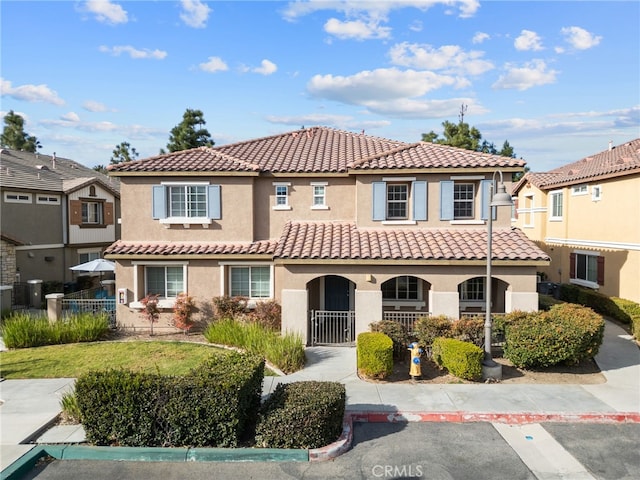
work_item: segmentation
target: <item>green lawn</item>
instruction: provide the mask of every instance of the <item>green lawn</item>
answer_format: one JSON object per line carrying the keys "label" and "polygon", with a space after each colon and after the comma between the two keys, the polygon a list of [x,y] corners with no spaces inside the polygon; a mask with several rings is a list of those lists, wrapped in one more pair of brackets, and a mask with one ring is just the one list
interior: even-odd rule
{"label": "green lawn", "polygon": [[104,342],[57,345],[11,350],[0,353],[0,376],[7,379],[50,378],[76,378],[87,371],[111,368],[126,368],[131,370],[172,375],[182,375],[199,364],[214,351],[222,351],[211,346],[185,342],[154,341],[152,342],[138,341],[128,342]]}

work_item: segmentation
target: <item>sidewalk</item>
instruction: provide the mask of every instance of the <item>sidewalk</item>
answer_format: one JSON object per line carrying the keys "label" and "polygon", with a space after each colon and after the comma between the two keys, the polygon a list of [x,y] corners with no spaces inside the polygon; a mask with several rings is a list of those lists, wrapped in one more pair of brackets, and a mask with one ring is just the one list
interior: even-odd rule
{"label": "sidewalk", "polygon": [[[307,365],[303,370],[284,377],[264,377],[263,390],[265,395],[271,393],[278,383],[308,380],[337,381],[345,384],[347,393],[347,411],[361,421],[491,421],[503,423],[532,423],[546,420],[561,421],[627,421],[640,422],[640,349],[625,331],[612,322],[607,322],[604,341],[596,360],[608,382],[596,385],[474,384],[391,384],[371,383],[358,379],[356,372],[356,352],[354,347],[313,347],[307,349]],[[0,382],[0,399],[5,402],[0,406],[1,447],[0,469],[4,469],[35,446],[24,442],[32,441],[46,430],[51,421],[60,413],[60,395],[72,388],[73,379],[7,380]],[[72,443],[81,441],[84,433],[75,428],[56,427],[39,436],[42,443]]]}

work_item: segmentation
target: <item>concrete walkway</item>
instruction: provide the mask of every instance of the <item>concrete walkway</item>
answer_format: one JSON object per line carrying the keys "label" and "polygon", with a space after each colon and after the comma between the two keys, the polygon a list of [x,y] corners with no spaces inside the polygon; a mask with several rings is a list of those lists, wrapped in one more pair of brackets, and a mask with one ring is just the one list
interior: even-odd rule
{"label": "concrete walkway", "polygon": [[[266,377],[263,386],[264,395],[270,394],[278,383],[308,380],[337,381],[345,384],[347,393],[347,410],[357,418],[375,421],[487,421],[507,423],[529,423],[547,420],[590,421],[629,421],[640,422],[640,349],[627,333],[614,323],[606,322],[604,341],[596,360],[607,381],[597,385],[483,384],[393,384],[371,383],[359,379],[356,373],[356,352],[354,347],[313,347],[307,349],[307,364],[303,370],[284,377]],[[81,441],[83,434],[81,427],[47,428],[60,412],[60,400],[63,393],[73,388],[73,379],[53,379],[49,380],[7,380],[0,382],[0,398],[3,402],[0,408],[1,443],[0,468],[5,468],[34,446],[28,443],[37,438],[43,443],[71,443]]]}

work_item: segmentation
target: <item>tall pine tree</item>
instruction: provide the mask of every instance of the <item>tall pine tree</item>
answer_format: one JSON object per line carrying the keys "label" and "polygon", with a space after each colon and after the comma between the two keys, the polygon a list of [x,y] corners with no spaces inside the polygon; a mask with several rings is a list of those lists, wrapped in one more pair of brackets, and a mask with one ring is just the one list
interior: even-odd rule
{"label": "tall pine tree", "polygon": [[183,119],[181,123],[175,126],[171,131],[167,148],[169,152],[179,151],[203,146],[207,146],[211,147],[215,144],[208,130],[203,127],[206,123],[204,119],[203,112],[199,110],[187,109],[183,115]]}
{"label": "tall pine tree", "polygon": [[28,135],[24,130],[24,118],[11,110],[4,116],[4,127],[1,135],[0,142],[2,145],[14,150],[18,150],[35,153],[37,149],[42,148],[40,143],[35,136]]}

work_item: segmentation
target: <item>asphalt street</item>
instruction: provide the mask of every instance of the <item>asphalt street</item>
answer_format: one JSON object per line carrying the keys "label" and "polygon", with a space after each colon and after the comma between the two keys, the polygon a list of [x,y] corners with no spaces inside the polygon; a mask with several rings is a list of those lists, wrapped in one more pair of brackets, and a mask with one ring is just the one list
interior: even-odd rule
{"label": "asphalt street", "polygon": [[[128,479],[137,480],[161,478],[165,480],[238,479],[400,479],[419,478],[433,480],[525,480],[532,479],[619,480],[640,478],[640,424],[590,424],[550,423],[521,426],[495,425],[488,423],[447,423],[428,422],[424,423],[354,423],[353,449],[332,461],[311,463],[306,462],[194,463],[81,461],[54,461],[40,464],[25,478],[43,480],[82,479],[101,480]],[[516,429],[505,434],[500,432],[506,428]]]}

